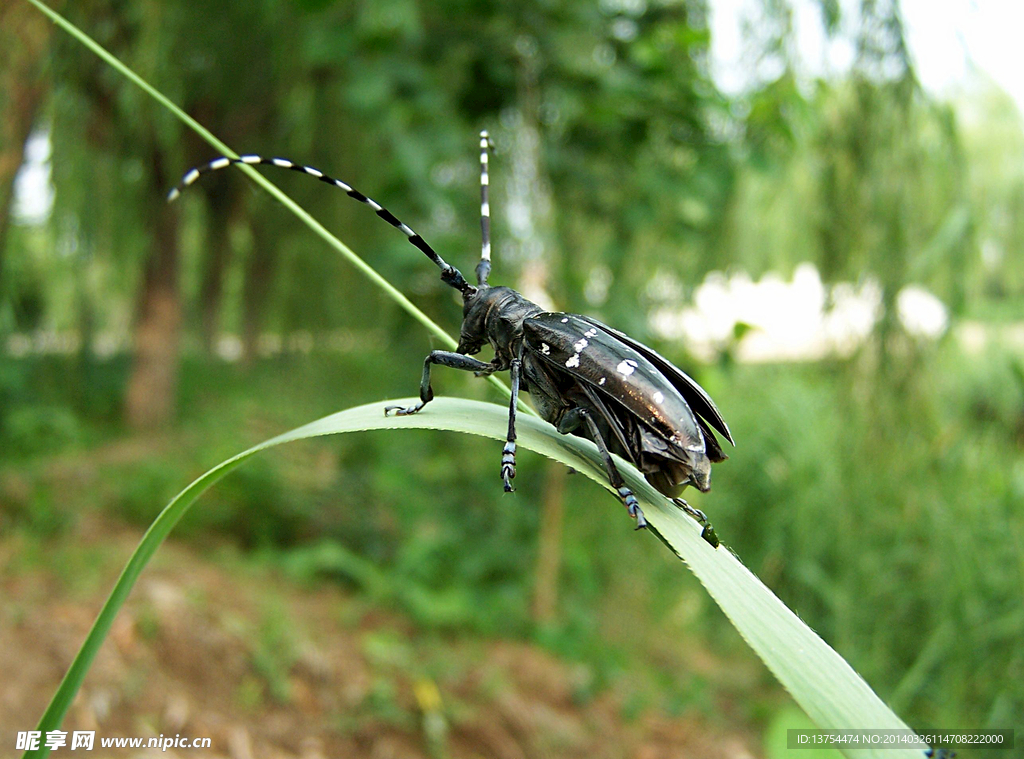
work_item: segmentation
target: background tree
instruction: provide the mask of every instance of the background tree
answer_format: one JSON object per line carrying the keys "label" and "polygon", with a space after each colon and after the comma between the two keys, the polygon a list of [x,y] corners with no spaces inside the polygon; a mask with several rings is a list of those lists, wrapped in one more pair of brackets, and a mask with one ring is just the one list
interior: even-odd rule
{"label": "background tree", "polygon": [[45,56],[51,33],[50,25],[33,9],[21,3],[7,3],[0,10],[0,286],[3,281],[3,257],[13,198],[14,179],[24,160],[24,148],[32,128],[36,125],[47,90],[47,81],[45,75]]}

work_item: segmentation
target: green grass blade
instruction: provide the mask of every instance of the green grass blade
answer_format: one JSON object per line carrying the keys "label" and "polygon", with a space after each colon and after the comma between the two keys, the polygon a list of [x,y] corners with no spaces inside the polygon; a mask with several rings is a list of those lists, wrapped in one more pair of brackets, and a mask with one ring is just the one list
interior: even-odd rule
{"label": "green grass blade", "polygon": [[[691,569],[751,647],[819,727],[837,729],[906,729],[906,725],[877,697],[859,675],[752,574],[724,546],[716,551],[700,538],[700,528],[653,489],[633,467],[620,462],[621,471],[636,494],[650,523]],[[343,411],[282,434],[219,464],[196,480],[172,500],[152,524],[129,561],[37,728],[43,732],[58,729],[113,621],[149,559],[201,493],[225,475],[260,451],[288,442],[320,436],[359,431],[422,428],[463,432],[504,441],[507,429],[507,407],[460,399],[438,398],[416,416],[384,417],[382,408],[389,403],[409,405],[415,398],[369,404]],[[587,440],[559,434],[548,424],[530,416],[518,419],[518,444],[572,467],[606,487],[607,483],[595,446]],[[857,750],[856,757],[923,757],[921,750]],[[644,539],[643,532],[634,537],[624,514],[622,540]],[[47,750],[26,753],[32,758],[47,756]],[[610,497],[606,506],[620,509]]]}
{"label": "green grass blade", "polygon": [[[350,262],[374,284],[379,287],[402,308],[447,346],[453,349],[457,344],[456,340],[437,324],[344,243],[330,232],[295,201],[251,166],[242,164],[236,166],[287,208],[330,246]],[[116,70],[152,97],[221,154],[235,158],[239,155],[174,103],[85,33],[61,15],[38,0],[28,0],[55,23]],[[510,389],[497,377],[492,375],[487,379],[506,396],[510,396]],[[529,413],[534,413],[532,408],[521,403],[520,407]]]}

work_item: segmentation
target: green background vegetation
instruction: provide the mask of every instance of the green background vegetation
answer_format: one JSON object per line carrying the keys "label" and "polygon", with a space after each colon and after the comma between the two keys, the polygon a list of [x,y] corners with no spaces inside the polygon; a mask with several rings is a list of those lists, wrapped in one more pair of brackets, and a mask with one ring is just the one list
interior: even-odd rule
{"label": "green background vegetation", "polygon": [[[1012,102],[982,81],[955,104],[937,101],[917,85],[896,5],[866,0],[847,18],[822,1],[822,25],[856,45],[855,65],[840,78],[808,82],[788,54],[792,32],[786,2],[769,2],[749,41],[779,73],[740,97],[720,94],[709,74],[707,6],[702,2],[597,4],[260,1],[243,4],[115,3],[94,0],[61,10],[236,150],[291,157],[334,173],[388,206],[468,273],[478,251],[476,132],[486,126],[498,142],[491,175],[497,282],[546,291],[559,309],[590,313],[652,344],[696,376],[717,400],[739,443],[700,502],[726,543],[912,726],[1024,728],[1024,360],[1002,336],[1019,328],[1024,312],[1024,133]],[[93,518],[143,525],[193,476],[248,445],[334,410],[413,392],[430,342],[423,329],[236,172],[209,177],[172,207],[163,198],[183,170],[212,156],[168,114],[22,3],[0,9],[0,119],[0,528],[11,574],[75,560],[53,549]],[[729,729],[758,736],[791,717],[786,699],[701,591],[652,538],[631,534],[624,514],[593,485],[534,455],[522,454],[515,497],[501,495],[497,448],[448,434],[419,432],[297,444],[233,473],[189,515],[177,534],[233,573],[270,571],[300,585],[338,582],[351,592],[353,609],[395,611],[423,640],[527,640],[587,673],[575,683],[581,702],[615,692],[621,719],[698,713]],[[877,281],[884,315],[852,356],[804,363],[745,364],[731,342],[712,363],[699,364],[679,341],[658,343],[647,319],[666,299],[657,282],[680,282],[682,302],[711,270],[790,273],[802,261],[814,262],[826,283]],[[277,182],[448,330],[456,331],[459,308],[428,262],[365,209],[309,180],[274,175]],[[32,128],[50,133],[55,204],[45,225],[17,224],[10,214],[11,186]],[[271,609],[252,625],[252,705],[291,700],[289,627]],[[928,287],[950,308],[951,328],[936,342],[909,336],[895,317],[896,295],[910,282]],[[432,745],[429,730],[402,721],[391,673],[399,646],[386,639],[365,654],[381,678],[365,708]],[[494,400],[488,384],[439,371],[438,392]],[[986,348],[968,353],[957,331],[965,323],[985,330]],[[679,641],[718,663],[701,669]],[[595,276],[611,282],[606,293],[592,293]]]}

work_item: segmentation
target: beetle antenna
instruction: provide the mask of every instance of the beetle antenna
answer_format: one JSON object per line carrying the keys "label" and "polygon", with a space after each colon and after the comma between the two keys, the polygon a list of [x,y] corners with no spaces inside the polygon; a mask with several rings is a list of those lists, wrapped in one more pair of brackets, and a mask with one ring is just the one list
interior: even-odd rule
{"label": "beetle antenna", "polygon": [[489,193],[489,175],[488,171],[489,151],[493,146],[487,131],[483,130],[480,134],[480,163],[481,219],[482,245],[481,259],[476,268],[476,274],[479,286],[484,287],[488,285],[488,277],[491,267],[490,216]]}
{"label": "beetle antenna", "polygon": [[288,169],[309,175],[325,183],[341,189],[350,197],[372,208],[379,217],[401,231],[407,237],[409,242],[423,253],[440,268],[442,281],[467,296],[473,294],[477,289],[467,282],[459,270],[447,263],[424,239],[377,202],[340,180],[333,178],[313,167],[297,164],[287,159],[279,158],[267,158],[256,155],[244,155],[238,158],[219,157],[202,166],[195,167],[186,172],[176,187],[169,192],[167,197],[168,203],[176,200],[184,189],[196,182],[200,176],[234,165],[267,165]]}

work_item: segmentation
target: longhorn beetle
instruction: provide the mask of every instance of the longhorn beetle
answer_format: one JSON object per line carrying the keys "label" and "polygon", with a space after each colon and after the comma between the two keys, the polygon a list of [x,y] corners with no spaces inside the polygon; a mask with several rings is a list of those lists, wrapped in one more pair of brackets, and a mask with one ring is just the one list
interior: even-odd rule
{"label": "longhorn beetle", "polygon": [[[377,215],[405,234],[410,242],[439,267],[442,281],[461,293],[464,305],[459,344],[454,352],[434,350],[424,360],[419,402],[409,407],[387,406],[384,414],[414,415],[432,400],[431,367],[435,364],[487,376],[498,371],[510,371],[511,393],[507,439],[502,454],[500,474],[506,492],[511,492],[516,470],[516,410],[519,391],[530,393],[541,417],[555,426],[559,432],[587,438],[596,444],[608,478],[640,530],[648,525],[635,496],[625,483],[611,455],[617,454],[637,467],[652,485],[703,526],[702,537],[716,548],[719,540],[704,514],[677,497],[688,484],[706,493],[710,488],[710,464],[727,458],[713,431],[734,443],[729,428],[709,396],[695,381],[654,350],[592,318],[580,315],[546,311],[509,287],[488,285],[491,261],[488,158],[491,142],[485,130],[480,138],[482,256],[475,270],[478,285],[471,285],[457,269],[449,264],[420,236],[381,205],[345,183],[314,168],[285,159],[246,155],[236,158],[221,157],[188,171],[167,197],[170,202],[202,175],[234,164],[271,165],[303,173],[337,187],[356,200],[371,207]],[[494,358],[488,362],[473,358],[487,342],[494,349]]]}

